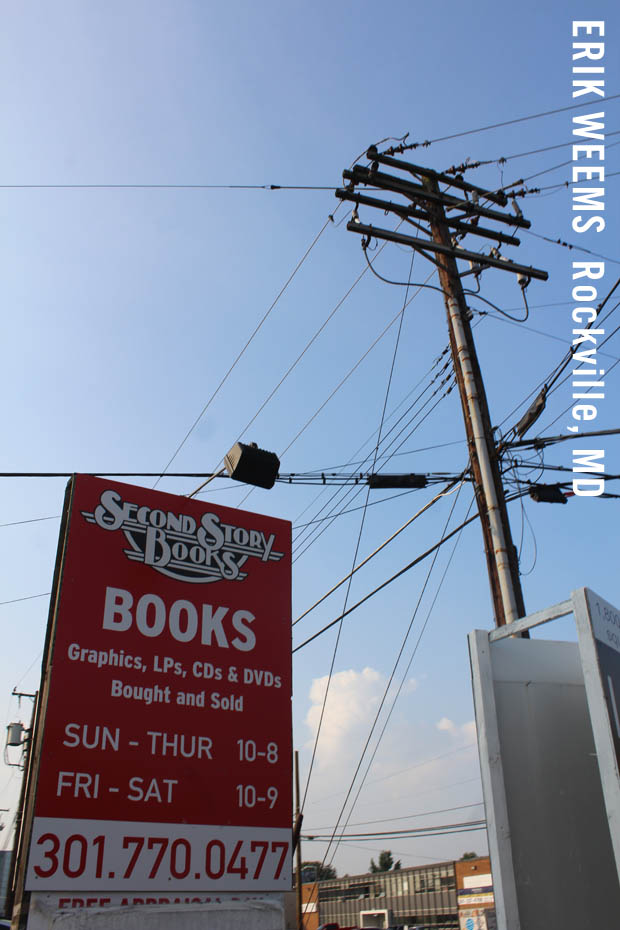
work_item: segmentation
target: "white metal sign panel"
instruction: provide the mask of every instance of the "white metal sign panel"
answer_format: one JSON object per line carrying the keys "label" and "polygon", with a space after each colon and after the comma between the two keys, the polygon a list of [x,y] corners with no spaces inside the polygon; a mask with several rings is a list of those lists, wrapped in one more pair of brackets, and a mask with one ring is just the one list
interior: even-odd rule
{"label": "white metal sign panel", "polygon": [[[503,930],[550,930],[612,925],[620,909],[620,892],[614,850],[620,840],[620,829],[614,826],[618,792],[617,762],[611,737],[610,716],[605,703],[598,652],[611,647],[595,641],[585,591],[575,592],[567,612],[565,603],[549,610],[547,619],[567,614],[572,606],[579,630],[579,644],[525,639],[505,633],[480,631],[469,634],[479,747],[498,918]],[[613,649],[613,661],[620,659],[620,653]],[[527,619],[519,622],[527,630]]]}

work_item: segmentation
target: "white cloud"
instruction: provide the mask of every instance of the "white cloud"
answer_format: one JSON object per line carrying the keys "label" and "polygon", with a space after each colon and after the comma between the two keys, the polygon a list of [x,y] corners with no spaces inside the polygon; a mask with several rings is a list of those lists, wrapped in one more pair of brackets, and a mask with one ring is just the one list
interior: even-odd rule
{"label": "white cloud", "polygon": [[[394,819],[408,815],[417,818],[428,811],[429,823],[437,823],[438,810],[479,802],[480,792],[474,720],[459,724],[446,715],[439,719],[432,712],[436,709],[421,687],[414,696],[404,697],[416,691],[417,683],[413,678],[404,683],[398,703],[358,798],[357,793],[391,701],[389,696],[366,758],[355,781],[341,824],[360,825],[383,818],[390,827],[395,827]],[[374,668],[367,667],[362,670],[350,669],[335,673],[332,677],[306,804],[304,827],[310,833],[322,833],[332,829],[339,816],[388,679]],[[390,843],[393,853],[406,865],[417,864],[423,858],[450,859],[461,854],[460,837],[440,837]],[[328,677],[313,680],[309,693],[310,705],[305,720],[312,737],[303,745],[302,766],[308,765],[319,721]],[[343,844],[336,854],[335,864],[340,872],[366,871],[374,851],[365,847],[358,850]],[[314,858],[321,857],[327,847],[317,841],[312,846]],[[478,850],[485,852],[484,839],[476,836]],[[464,806],[464,820],[471,809]],[[355,799],[354,811],[350,815],[350,806]]]}
{"label": "white cloud", "polygon": [[440,731],[446,731],[454,734],[457,730],[455,723],[447,717],[443,717],[436,725]]}
{"label": "white cloud", "polygon": [[476,738],[476,725],[474,720],[468,721],[460,726],[450,719],[451,718],[443,717],[435,724],[438,730],[450,733],[452,736],[460,738],[469,742],[475,742]]}
{"label": "white cloud", "polygon": [[[385,686],[384,676],[374,669],[367,667],[360,672],[353,669],[338,672],[332,675],[321,730],[317,759],[322,767],[337,759],[356,751],[361,738],[366,735],[378,708]],[[311,746],[314,741],[319,724],[328,678],[324,676],[313,681],[310,691],[311,706],[306,716],[306,722],[312,733]]]}

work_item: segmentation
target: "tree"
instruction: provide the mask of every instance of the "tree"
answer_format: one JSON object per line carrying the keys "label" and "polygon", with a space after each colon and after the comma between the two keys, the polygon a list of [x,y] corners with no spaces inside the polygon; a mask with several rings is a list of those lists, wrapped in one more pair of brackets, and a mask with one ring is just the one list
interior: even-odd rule
{"label": "tree", "polygon": [[471,852],[466,852],[462,855],[461,860],[466,860],[478,858],[478,854],[474,851],[469,851]]}
{"label": "tree", "polygon": [[323,864],[319,861],[304,861],[301,866],[302,872],[302,882],[320,881],[337,878],[337,870],[331,865],[327,865]]}
{"label": "tree", "polygon": [[378,859],[378,863],[375,863],[373,859],[371,859],[369,871],[372,873],[385,872],[391,870],[399,870],[401,867],[401,861],[394,862],[392,854],[390,850],[384,850],[380,852]]}

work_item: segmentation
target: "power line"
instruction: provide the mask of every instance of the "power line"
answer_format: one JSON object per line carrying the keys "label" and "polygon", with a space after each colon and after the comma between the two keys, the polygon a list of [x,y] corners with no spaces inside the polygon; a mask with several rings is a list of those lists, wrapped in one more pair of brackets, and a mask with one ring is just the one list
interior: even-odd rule
{"label": "power line", "polygon": [[51,520],[60,519],[61,515],[55,515],[46,517],[36,518],[0,524],[0,528],[3,527],[15,526],[20,525],[32,523],[42,522]]}
{"label": "power line", "polygon": [[[367,506],[370,507],[384,504],[401,497],[415,493],[419,489],[411,488],[401,492],[379,500],[369,502]],[[332,519],[331,515],[320,517],[303,524],[293,525],[293,530],[300,530]],[[333,518],[355,512],[367,505],[359,505],[359,506],[339,511]]]}
{"label": "power line", "polygon": [[262,403],[249,421],[239,434],[238,439],[240,440],[254,422],[265,407],[299,363],[318,337],[335,315],[367,272],[365,267],[346,292],[336,304],[327,317],[308,342],[300,353]]}
{"label": "power line", "polygon": [[[349,824],[352,827],[371,825],[379,823],[386,823],[411,819],[427,816],[432,816],[440,813],[456,811],[484,805],[484,801],[460,805],[454,807],[422,812],[418,812],[393,818],[381,818],[381,819]],[[325,827],[317,827],[312,830],[308,827],[308,831],[312,833],[318,833],[322,830],[332,830],[330,825]]]}
{"label": "power line", "polygon": [[[76,473],[75,471],[65,472],[35,472],[0,472],[0,478],[55,478],[64,477],[69,478],[73,477]],[[120,477],[156,477],[162,474],[158,472],[108,472],[100,471],[94,472],[80,472],[80,474],[88,476],[113,478]],[[167,477],[194,477],[198,478],[213,477],[214,471],[208,472],[183,472],[167,473]],[[54,519],[57,517],[50,517],[48,518],[37,518],[40,519]]]}
{"label": "power line", "polygon": [[[547,437],[543,436],[530,439],[523,439],[506,443],[506,446],[511,449],[531,446],[537,449],[547,445],[569,440],[575,440],[575,435],[571,434],[569,435],[562,435]],[[613,429],[596,430],[584,432],[579,434],[579,439],[590,437],[610,435],[616,435],[620,433],[620,429],[613,428]]]}
{"label": "power line", "polygon": [[[447,350],[445,350],[435,361],[429,370],[425,373],[408,393],[398,406],[396,406],[390,415],[390,418],[394,416],[400,407],[422,383],[441,359]],[[370,451],[363,460],[347,462],[345,467],[351,467],[352,465],[363,466],[367,464],[372,453]],[[410,405],[407,412],[411,410],[415,405],[424,395],[431,385],[434,379],[432,379],[425,389],[421,391]],[[366,444],[373,440],[376,433],[375,429],[358,448],[353,455],[355,456],[359,454]],[[326,504],[325,503],[316,514],[317,517],[337,495],[335,492]],[[308,505],[295,519],[299,519],[311,505]],[[316,496],[315,501],[316,501],[320,495]]]}
{"label": "power line", "polygon": [[[421,425],[424,421],[436,408],[452,389],[450,386],[439,398],[426,414],[411,428],[409,432],[397,447],[398,450]],[[321,529],[316,531],[314,538],[307,542],[306,548],[300,553],[296,554],[294,561],[301,557],[318,539],[330,526],[326,526]],[[393,443],[397,437],[395,437],[389,444],[385,451],[381,454],[382,464],[386,464],[397,451],[391,452],[386,459],[387,451]],[[423,409],[438,392],[437,389],[431,397],[422,406],[409,422],[408,427],[418,417]],[[332,522],[341,515],[342,511],[333,514]],[[361,491],[361,487],[356,494],[352,496],[356,497]],[[401,435],[402,431],[397,435]]]}
{"label": "power line", "polygon": [[[477,820],[452,824],[440,825],[399,830],[352,833],[345,834],[341,839],[367,839],[413,838],[423,835],[440,835],[445,832],[451,833],[458,832],[470,832],[470,828],[486,828],[486,819]],[[328,840],[329,834],[321,835],[311,834],[303,839]],[[431,833],[428,831],[437,831]]]}
{"label": "power line", "polygon": [[338,582],[301,614],[292,624],[293,627],[299,622],[333,593],[346,581],[350,578],[380,552],[413,522],[453,489],[459,478],[457,478],[449,484],[444,490],[429,501],[421,508],[387,539],[361,562],[347,575]]}
{"label": "power line", "polygon": [[555,239],[535,232],[531,230],[525,230],[526,233],[551,244],[562,246],[561,247],[591,255],[597,257],[614,264],[620,264],[620,260],[610,257],[586,248],[566,241],[559,238]]}
{"label": "power line", "polygon": [[[301,808],[303,810],[310,784],[311,776],[319,742],[333,671],[341,637],[342,627],[342,622],[339,626],[334,648],[324,695],[305,787]],[[408,293],[407,289],[400,314],[400,319],[389,372],[377,435],[372,467],[375,468],[387,407],[400,340],[405,310],[408,303],[407,299]],[[355,570],[365,522],[370,491],[370,484],[367,490],[365,505],[362,511],[359,531],[353,557],[353,566],[348,578],[348,582],[343,605],[343,612],[346,611],[352,583],[352,576]],[[412,253],[409,274],[410,278],[413,268],[414,256]]]}
{"label": "power line", "polygon": [[183,438],[166,465],[154,486],[155,488],[181,450],[196,427],[240,360],[279,301],[319,240],[337,212],[338,206],[333,214],[329,216],[289,276],[271,304],[222,378]]}
{"label": "power line", "polygon": [[[345,616],[351,613],[385,587],[425,559],[467,525],[479,518],[479,514],[474,514],[424,552],[387,579],[361,599],[344,613],[330,622],[299,645],[293,648],[292,652],[294,653],[302,649],[337,623]],[[514,500],[522,495],[516,494],[506,499],[507,503]]]}
{"label": "power line", "polygon": [[[453,551],[447,564],[415,646],[383,724],[381,731],[376,742],[365,772],[361,779],[354,799],[350,807],[348,816],[343,828],[342,836],[347,827],[371,768],[399,697],[410,668],[431,615],[435,603],[452,560],[455,551],[461,538],[459,532]],[[350,788],[339,816],[338,822],[344,811],[348,798],[361,767],[362,763],[389,692],[428,584],[436,563],[439,549],[435,553],[420,592],[408,626],[404,636],[378,709],[371,727],[370,733],[361,754],[360,761],[353,777]],[[462,488],[462,483],[458,489],[443,530],[442,537],[444,536],[453,514]],[[339,837],[332,857],[332,861],[340,841]]]}
{"label": "power line", "polygon": [[0,606],[2,606],[42,597],[46,597],[50,596],[51,592],[45,592],[45,593],[23,597],[13,599],[5,601],[0,602]]}
{"label": "power line", "polygon": [[[477,747],[477,743],[470,743],[465,745],[422,761],[415,764],[380,777],[369,780],[366,784],[376,784],[409,772],[415,769],[421,768],[438,761]],[[433,789],[417,793],[418,795],[423,794],[433,793],[437,790],[445,790],[475,781],[480,781],[479,777],[439,786],[439,789]],[[323,798],[318,802],[312,802],[311,807],[337,797],[341,797],[343,791],[339,793]]]}
{"label": "power line", "polygon": [[[546,191],[557,191],[562,188],[567,188],[575,184],[583,183],[583,180],[571,180],[573,179],[554,184],[536,188],[526,189],[522,191],[511,194],[511,192],[506,192],[508,196],[523,196],[532,194],[540,194]],[[613,172],[607,172],[605,175],[605,180],[620,175],[620,171]],[[521,183],[520,180],[514,183]]]}
{"label": "power line", "polygon": [[[570,363],[576,350],[575,346],[571,345],[561,360],[527,397],[512,410],[508,415],[504,417],[500,424],[501,425],[515,413],[531,396],[539,391],[545,384],[551,387]],[[596,317],[584,327],[586,330],[592,327],[595,322],[600,322],[599,317],[602,310],[617,288],[620,284],[620,278],[618,278],[601,302],[596,307]],[[510,429],[507,435],[509,436],[516,433],[516,426]],[[605,319],[617,308],[617,304],[605,317]],[[598,348],[600,348],[610,337],[609,335],[601,344]]]}
{"label": "power line", "polygon": [[[568,406],[555,417],[544,429],[548,429],[552,426],[573,407],[572,401]],[[608,377],[616,366],[620,363],[620,359],[612,364],[606,372],[606,377]],[[592,392],[592,388],[588,388],[585,393],[588,394]],[[570,374],[568,374],[562,383],[570,378]],[[578,439],[578,435],[576,435],[572,438]],[[617,328],[614,332],[617,332]]]}
{"label": "power line", "polygon": [[[387,333],[400,317],[400,310],[386,326],[346,375],[341,380],[336,387],[303,426],[280,454],[284,456],[290,449],[321,412],[324,408],[356,370],[359,366]],[[409,302],[414,299],[418,292],[415,293]]]}
{"label": "power line", "polygon": [[[458,166],[453,166],[445,170],[443,174],[459,174],[466,170],[470,170],[485,166],[496,164],[501,166],[508,161],[535,154],[539,154],[550,151],[574,145],[576,141],[572,141],[550,145],[506,156],[501,156],[490,159],[465,162]],[[620,130],[605,134],[607,138],[620,134]]]}
{"label": "power line", "polygon": [[[516,326],[523,330],[561,343],[570,347],[572,341],[556,335],[518,322],[503,315],[499,316],[487,311],[476,310],[474,312],[486,318],[494,321]],[[601,352],[600,354],[615,360],[618,357],[608,353]]]}
{"label": "power line", "polygon": [[[591,103],[586,101],[580,104],[574,104],[522,117],[491,124],[473,129],[462,131],[425,141],[406,144],[388,148],[383,154],[391,155],[404,153],[405,151],[422,147],[426,148],[433,144],[482,132],[544,117],[585,107],[592,107]],[[618,99],[620,94],[616,94],[605,97],[607,102]]]}
{"label": "power line", "polygon": [[112,189],[125,190],[224,190],[260,190],[273,191],[277,190],[300,191],[335,191],[335,185],[324,186],[312,185],[251,184],[208,184],[198,183],[194,184],[172,183],[45,183],[18,184],[0,184],[0,189],[62,189],[107,190]]}

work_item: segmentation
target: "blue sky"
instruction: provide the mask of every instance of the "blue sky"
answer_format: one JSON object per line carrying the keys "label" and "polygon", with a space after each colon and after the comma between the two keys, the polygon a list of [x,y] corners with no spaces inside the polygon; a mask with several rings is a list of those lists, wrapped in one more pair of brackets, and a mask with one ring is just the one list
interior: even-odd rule
{"label": "blue sky", "polygon": [[[606,19],[607,94],[620,93],[618,14],[613,3],[523,3],[518,10],[501,4],[331,3],[89,2],[7,5],[0,40],[3,146],[0,152],[3,326],[3,472],[161,470],[166,466],[234,360],[337,205],[331,189],[370,143],[409,132],[409,142],[432,139],[571,105],[571,19]],[[239,437],[280,453],[283,471],[343,470],[369,453],[381,416],[397,336],[394,324],[313,420],[313,416],[403,306],[403,291],[365,274],[252,425],[246,425],[366,266],[358,237],[346,231],[344,205],[338,211],[173,462],[172,471],[209,471]],[[476,523],[464,530],[409,671],[404,670],[452,550],[442,548],[395,680],[405,682],[350,823],[428,813],[413,823],[477,819],[482,807],[430,814],[480,801],[466,635],[492,621],[480,532]],[[306,803],[307,831],[334,824],[429,568],[428,560],[369,601],[345,622],[334,666],[335,677]],[[476,317],[475,331],[494,424],[508,430],[523,411],[523,400],[561,358],[570,339],[570,261],[578,254],[526,233],[510,258],[549,270],[549,281],[529,286],[530,319],[520,327],[494,313]],[[512,505],[513,536],[520,547],[526,605],[531,612],[563,599],[585,583],[617,604],[617,501],[571,498],[566,506]],[[571,112],[562,113],[419,148],[408,157],[439,171],[467,160],[491,160],[571,141]],[[441,295],[423,290],[406,310],[387,405],[388,417],[419,381],[421,391],[448,339]],[[9,693],[36,690],[48,607],[46,597],[0,605],[4,633],[0,667],[7,721],[27,717]],[[0,527],[2,602],[50,591],[59,521],[53,519]],[[360,529],[360,509],[337,518],[306,552],[300,527],[293,582],[293,616],[297,617],[350,569]],[[605,281],[610,288],[618,274],[617,176],[607,180],[607,228],[600,235],[573,233],[570,192],[562,187],[524,198],[521,205],[536,234],[581,245],[609,257]],[[385,470],[460,472],[466,461],[459,404],[454,391],[422,423]],[[306,779],[317,710],[335,646],[334,629],[294,655],[294,737]],[[216,481],[202,498],[290,519],[295,527],[323,516],[317,512],[331,492],[295,485],[254,492]],[[354,602],[441,537],[453,497],[440,502],[355,577],[349,598]],[[60,514],[65,479],[5,479],[0,482],[3,525]],[[491,188],[554,168],[526,183],[543,187],[568,180],[570,147],[469,171],[469,181]],[[421,491],[368,508],[358,552],[363,559],[428,500],[434,491]],[[407,866],[483,848],[483,833],[389,844]],[[482,280],[482,294],[517,317],[523,309],[520,291],[512,275],[488,270]],[[327,187],[323,190],[23,188],[33,185],[279,185]],[[564,431],[570,395],[567,385],[554,392],[536,431],[550,436]],[[342,589],[295,627],[296,644],[339,615],[344,595]],[[376,260],[382,275],[406,281],[410,252],[389,245]],[[341,846],[333,860],[340,872],[363,871],[378,848]],[[617,427],[619,368],[610,373],[597,427]],[[15,808],[19,780],[16,768],[0,772],[0,807]],[[464,519],[472,496],[467,486],[459,494],[450,527]],[[182,494],[194,490],[196,480],[165,478],[159,487]],[[618,473],[618,439],[604,439],[608,472]],[[547,451],[546,463],[570,465],[570,443]],[[592,109],[606,109],[608,133],[617,129],[618,100]],[[417,256],[411,280],[424,282],[432,268]],[[618,149],[609,138],[606,169],[618,171]],[[321,858],[323,845],[305,846],[303,858]],[[604,351],[620,352],[615,336]],[[361,506],[364,492],[346,506]]]}

